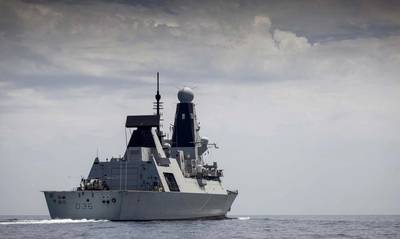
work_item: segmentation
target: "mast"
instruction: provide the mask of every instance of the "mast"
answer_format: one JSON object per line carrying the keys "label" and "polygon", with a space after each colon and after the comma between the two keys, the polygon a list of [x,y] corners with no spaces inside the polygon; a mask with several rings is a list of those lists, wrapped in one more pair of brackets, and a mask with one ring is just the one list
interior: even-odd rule
{"label": "mast", "polygon": [[[161,122],[162,121],[161,116],[160,110],[162,109],[162,102],[160,102],[161,96],[159,92],[159,72],[157,72],[157,91],[155,97],[156,101],[155,104],[156,114],[159,118]],[[162,134],[160,130],[160,124],[158,124],[157,127],[157,134],[160,141],[161,143],[162,138]]]}

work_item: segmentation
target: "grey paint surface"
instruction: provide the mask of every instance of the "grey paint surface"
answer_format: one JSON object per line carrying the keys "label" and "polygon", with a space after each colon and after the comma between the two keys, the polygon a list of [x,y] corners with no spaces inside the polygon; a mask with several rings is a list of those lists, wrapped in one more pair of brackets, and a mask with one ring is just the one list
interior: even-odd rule
{"label": "grey paint surface", "polygon": [[[87,191],[83,192],[73,191],[50,191],[44,192],[49,209],[50,214],[52,218],[91,219],[126,220],[158,220],[210,218],[223,218],[229,210],[237,194],[231,192],[224,194],[186,193],[168,192],[130,191],[112,191]],[[115,198],[115,203],[111,202]]]}

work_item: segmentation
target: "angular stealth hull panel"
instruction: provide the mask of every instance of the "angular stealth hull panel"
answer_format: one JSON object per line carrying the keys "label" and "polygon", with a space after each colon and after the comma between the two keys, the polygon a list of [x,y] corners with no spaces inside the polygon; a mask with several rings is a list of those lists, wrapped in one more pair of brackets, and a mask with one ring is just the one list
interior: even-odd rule
{"label": "angular stealth hull panel", "polygon": [[221,218],[225,217],[237,195],[236,192],[227,191],[227,194],[186,193],[182,192],[163,192],[141,191],[129,191],[111,190],[109,191],[46,191],[44,192],[49,211],[51,218],[90,219],[125,220],[172,220],[187,219],[210,218]]}

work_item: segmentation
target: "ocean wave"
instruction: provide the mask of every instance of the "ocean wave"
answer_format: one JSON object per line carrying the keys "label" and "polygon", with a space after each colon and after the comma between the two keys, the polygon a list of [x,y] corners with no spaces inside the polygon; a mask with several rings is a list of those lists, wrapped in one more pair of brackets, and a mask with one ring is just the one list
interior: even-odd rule
{"label": "ocean wave", "polygon": [[238,220],[248,220],[251,218],[249,217],[237,217]]}
{"label": "ocean wave", "polygon": [[18,220],[12,219],[9,221],[4,221],[0,222],[0,225],[15,225],[22,224],[20,225],[33,224],[58,224],[77,223],[86,223],[91,222],[89,223],[100,222],[105,222],[109,220],[103,220],[85,219],[81,219],[77,220],[71,219],[58,219],[38,220]]}

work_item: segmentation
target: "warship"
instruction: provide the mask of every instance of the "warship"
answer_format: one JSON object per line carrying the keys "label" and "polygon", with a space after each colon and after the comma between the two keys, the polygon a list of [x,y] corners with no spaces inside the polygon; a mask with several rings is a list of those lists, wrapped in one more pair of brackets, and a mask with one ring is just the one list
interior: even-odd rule
{"label": "warship", "polygon": [[67,219],[103,219],[117,221],[137,220],[141,221],[150,220],[210,219],[220,219],[225,218],[238,194],[237,190],[225,190],[222,181],[223,171],[217,167],[217,163],[207,164],[205,160],[205,155],[212,147],[217,148],[216,144],[211,144],[207,137],[201,137],[199,133],[200,128],[193,101],[195,93],[188,87],[184,87],[177,92],[178,100],[172,132],[172,137],[168,138],[160,129],[161,112],[163,105],[159,91],[159,76],[157,72],[157,91],[153,108],[156,112],[150,115],[130,115],[126,117],[125,132],[132,130],[129,141],[127,140],[126,150],[123,156],[103,161],[96,157],[87,178],[82,178],[79,186],[70,191],[43,191],[51,218]]}

